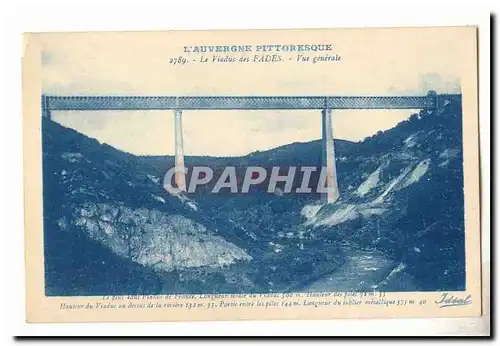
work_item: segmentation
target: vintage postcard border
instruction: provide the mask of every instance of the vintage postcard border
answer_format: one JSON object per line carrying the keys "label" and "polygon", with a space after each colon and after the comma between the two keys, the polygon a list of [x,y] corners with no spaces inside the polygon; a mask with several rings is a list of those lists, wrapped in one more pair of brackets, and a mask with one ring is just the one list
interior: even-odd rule
{"label": "vintage postcard border", "polygon": [[[353,305],[336,306],[331,308],[321,307],[293,307],[293,301],[304,300],[304,294],[297,293],[277,295],[215,296],[203,298],[197,297],[177,297],[173,299],[163,296],[146,297],[144,303],[151,303],[153,307],[140,309],[86,308],[90,305],[109,303],[104,297],[45,297],[44,289],[42,213],[41,156],[40,100],[41,90],[41,49],[37,34],[25,34],[23,68],[24,175],[26,283],[27,315],[28,322],[73,322],[217,320],[286,319],[316,319],[390,317],[430,317],[477,316],[481,314],[481,274],[479,200],[478,107],[477,69],[471,68],[477,64],[476,30],[469,27],[463,34],[475,37],[471,41],[470,56],[462,57],[470,68],[462,73],[463,139],[466,252],[466,292],[460,292],[460,297],[471,294],[471,304],[443,309],[437,303],[442,292],[424,292],[386,293],[377,298],[382,300],[408,302],[401,306],[389,303],[369,307]],[[205,307],[212,302],[227,301],[227,307],[211,309]],[[244,307],[245,302],[268,302],[268,307]],[[363,293],[351,297],[362,302],[375,297]],[[62,302],[83,306],[78,309],[59,309]],[[250,33],[256,37],[267,32],[256,30]],[[322,302],[325,298],[307,298],[312,302]],[[177,307],[159,307],[169,303]],[[408,306],[410,300],[415,303]]]}

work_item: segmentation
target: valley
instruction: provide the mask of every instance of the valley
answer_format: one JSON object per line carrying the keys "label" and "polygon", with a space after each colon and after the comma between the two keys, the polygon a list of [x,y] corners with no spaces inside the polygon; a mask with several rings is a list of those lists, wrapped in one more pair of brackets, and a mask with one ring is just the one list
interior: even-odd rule
{"label": "valley", "polygon": [[[463,212],[463,180],[461,134],[461,104],[449,103],[441,113],[425,111],[415,114],[392,129],[378,133],[359,142],[335,140],[340,199],[331,205],[322,203],[319,194],[282,193],[284,188],[281,181],[272,192],[257,185],[246,193],[213,193],[209,183],[190,193],[171,193],[163,188],[162,178],[174,162],[173,156],[136,156],[116,149],[49,120],[42,119],[44,193],[44,233],[46,296],[81,295],[231,294],[250,293],[371,291],[459,290],[465,288],[465,264]],[[319,141],[295,143],[239,157],[186,156],[186,167],[206,166],[220,173],[228,166],[234,167],[237,173],[250,166],[258,166],[269,172],[275,167],[321,167],[321,151]]]}

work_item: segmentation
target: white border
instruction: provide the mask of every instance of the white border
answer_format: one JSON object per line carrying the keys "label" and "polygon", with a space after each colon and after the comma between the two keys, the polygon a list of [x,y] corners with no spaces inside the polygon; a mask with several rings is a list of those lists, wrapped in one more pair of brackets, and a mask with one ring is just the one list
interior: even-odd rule
{"label": "white border", "polygon": [[[490,53],[489,6],[478,1],[467,7],[454,1],[447,4],[438,4],[434,1],[423,1],[410,5],[397,1],[398,5],[356,1],[340,4],[332,2],[314,5],[312,1],[301,3],[293,1],[272,4],[268,1],[252,1],[242,4],[232,1],[225,3],[183,1],[182,5],[159,1],[150,6],[143,2],[138,5],[131,1],[87,1],[79,5],[64,1],[64,5],[56,6],[26,1],[8,5],[4,10],[5,46],[0,58],[4,60],[4,88],[0,93],[0,97],[5,98],[3,156],[4,169],[0,169],[5,190],[0,212],[4,225],[4,264],[8,271],[1,276],[5,279],[0,286],[4,291],[7,333],[11,335],[127,335],[162,336],[175,335],[337,335],[454,335],[466,333],[484,335],[484,326],[478,318],[456,319],[420,319],[305,321],[199,322],[149,323],[25,324],[24,293],[23,215],[22,179],[21,74],[20,57],[22,53],[21,33],[31,31],[130,30],[265,28],[357,27],[478,25],[480,29],[480,121],[481,141],[483,240],[489,240],[490,140]],[[483,248],[485,257],[489,259],[489,246]]]}

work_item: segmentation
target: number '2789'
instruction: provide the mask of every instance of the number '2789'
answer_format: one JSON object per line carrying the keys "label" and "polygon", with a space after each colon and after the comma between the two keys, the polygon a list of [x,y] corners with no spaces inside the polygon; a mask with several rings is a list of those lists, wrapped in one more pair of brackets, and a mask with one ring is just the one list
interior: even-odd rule
{"label": "number '2789'", "polygon": [[170,57],[169,60],[169,64],[176,65],[183,65],[187,63],[187,59],[186,58],[182,56],[177,56],[179,57]]}

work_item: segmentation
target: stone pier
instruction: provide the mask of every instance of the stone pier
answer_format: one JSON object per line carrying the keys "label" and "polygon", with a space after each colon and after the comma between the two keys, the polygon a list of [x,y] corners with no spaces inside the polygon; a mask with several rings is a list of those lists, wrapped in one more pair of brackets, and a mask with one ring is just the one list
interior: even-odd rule
{"label": "stone pier", "polygon": [[335,155],[332,122],[332,109],[324,109],[322,112],[322,166],[327,169],[326,186],[328,192],[322,195],[322,201],[325,203],[334,203],[339,197],[339,190],[338,186]]}
{"label": "stone pier", "polygon": [[178,109],[174,109],[175,125],[175,169],[176,167],[175,176],[175,181],[177,188],[182,191],[186,191],[186,180],[184,171],[185,167],[184,162],[183,136],[182,127],[182,110]]}

